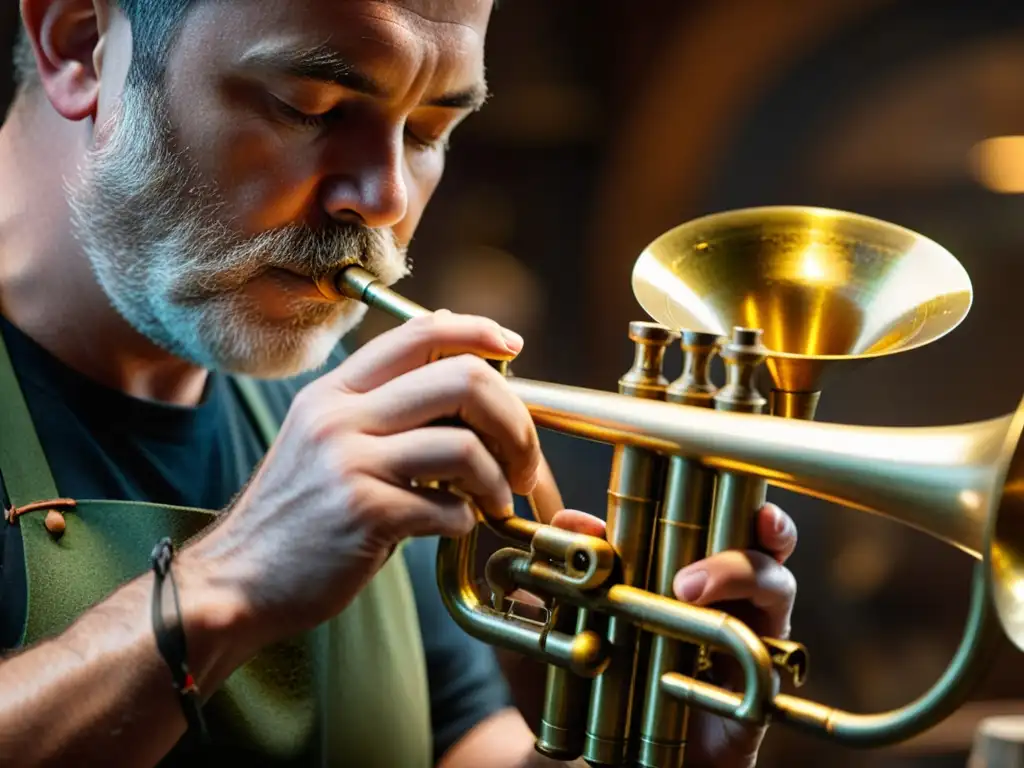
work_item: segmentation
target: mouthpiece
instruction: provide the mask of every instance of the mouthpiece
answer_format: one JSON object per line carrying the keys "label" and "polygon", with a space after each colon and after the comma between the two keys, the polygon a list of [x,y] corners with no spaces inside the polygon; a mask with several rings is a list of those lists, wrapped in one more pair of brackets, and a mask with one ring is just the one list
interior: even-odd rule
{"label": "mouthpiece", "polygon": [[347,299],[363,303],[392,315],[403,322],[430,313],[427,309],[405,298],[384,284],[372,273],[358,265],[349,265],[317,281],[318,288],[325,297],[335,301]]}

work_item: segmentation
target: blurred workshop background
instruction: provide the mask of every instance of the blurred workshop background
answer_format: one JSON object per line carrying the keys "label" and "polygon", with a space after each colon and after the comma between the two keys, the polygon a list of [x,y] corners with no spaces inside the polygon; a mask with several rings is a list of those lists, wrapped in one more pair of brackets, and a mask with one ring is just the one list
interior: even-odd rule
{"label": "blurred workshop background", "polygon": [[[1024,380],[1024,354],[1015,340],[1024,269],[1024,3],[958,0],[642,0],[505,0],[493,19],[488,58],[493,99],[454,138],[447,174],[413,246],[415,273],[400,288],[428,306],[490,315],[527,337],[518,375],[611,390],[631,362],[628,322],[645,317],[630,292],[630,268],[644,246],[663,231],[704,213],[751,205],[802,204],[837,207],[888,219],[921,232],[950,248],[971,274],[976,293],[973,309],[958,331],[923,350],[878,361],[832,383],[819,408],[819,420],[891,426],[936,425],[1000,416],[1016,407]],[[935,682],[955,651],[966,612],[972,562],[957,550],[890,522],[772,489],[769,496],[797,518],[801,545],[790,563],[801,584],[792,633],[811,650],[810,681],[799,693],[855,712],[877,712],[905,705]],[[827,765],[831,768],[964,766],[975,725],[984,714],[1024,711],[1024,658],[1005,643],[968,705],[934,730],[901,746],[872,752],[853,751],[779,727],[769,734],[760,766]],[[611,449],[544,434],[548,452],[568,505],[603,515]],[[522,708],[535,723],[544,680],[538,666],[509,658]],[[17,22],[17,3],[7,0],[1,29],[9,45]],[[360,333],[366,339],[391,324],[373,312]],[[5,63],[3,96],[10,96],[9,67]]]}

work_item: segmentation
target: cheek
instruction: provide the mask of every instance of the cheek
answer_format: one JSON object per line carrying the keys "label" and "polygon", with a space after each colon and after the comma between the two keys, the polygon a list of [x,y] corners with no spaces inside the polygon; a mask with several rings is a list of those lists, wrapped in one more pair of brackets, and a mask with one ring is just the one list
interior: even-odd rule
{"label": "cheek", "polygon": [[251,234],[300,222],[309,217],[316,194],[318,159],[308,146],[289,142],[265,124],[255,125],[236,124],[226,127],[219,141],[215,156],[219,157],[218,182],[223,196],[247,233]]}
{"label": "cheek", "polygon": [[224,218],[243,235],[248,236],[303,220],[308,214],[311,199],[315,198],[316,157],[309,147],[293,141],[268,121],[232,103],[231,98],[218,98],[209,92],[195,94],[186,108],[176,110],[176,130],[180,143],[197,169],[202,180],[213,185],[219,198],[225,205]]}

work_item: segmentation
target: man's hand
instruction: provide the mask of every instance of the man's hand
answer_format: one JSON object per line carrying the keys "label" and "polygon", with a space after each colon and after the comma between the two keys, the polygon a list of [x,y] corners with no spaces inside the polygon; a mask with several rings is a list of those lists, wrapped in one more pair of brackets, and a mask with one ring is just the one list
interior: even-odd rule
{"label": "man's hand", "polygon": [[[519,352],[523,341],[491,320],[441,311],[410,321],[371,340],[340,365],[302,390],[294,401],[278,437],[251,483],[220,525],[194,548],[217,564],[221,578],[235,582],[252,627],[243,635],[258,647],[278,639],[275,634],[312,628],[343,610],[387,560],[400,540],[435,535],[455,537],[467,534],[476,524],[474,507],[497,519],[513,516],[513,493],[527,495],[535,487],[541,455],[537,431],[523,402],[514,395],[506,380],[483,359],[510,359]],[[428,487],[430,482],[451,482],[464,496]]]}
{"label": "man's hand", "polygon": [[[796,594],[796,581],[784,564],[796,549],[797,529],[791,518],[775,505],[767,504],[760,512],[757,523],[759,543],[767,554],[755,551],[728,551],[689,565],[676,575],[674,589],[677,599],[696,605],[717,607],[746,622],[758,636],[786,639],[790,632],[790,622]],[[695,709],[691,718],[686,752],[688,764],[718,768],[748,768],[754,766],[766,729],[753,727]],[[606,533],[602,520],[581,512],[566,510],[555,515],[550,524],[566,529],[601,537]],[[716,679],[714,683],[738,691],[743,683],[739,679]]]}
{"label": "man's hand", "polygon": [[[479,507],[493,516],[512,515],[513,493],[531,493],[541,460],[537,433],[528,412],[503,378],[480,358],[514,358],[523,341],[489,320],[438,312],[379,336],[300,393],[267,457],[242,495],[205,535],[182,549],[174,562],[191,669],[201,690],[211,693],[261,646],[316,625],[341,611],[374,575],[401,539],[419,535],[462,535],[475,525],[475,515],[463,498],[422,487],[422,480],[452,481]],[[0,670],[0,765],[156,765],[184,732],[185,721],[153,639],[151,608],[153,574],[145,573],[84,614],[66,632],[3,660]],[[454,418],[470,427],[437,426],[438,420]]]}

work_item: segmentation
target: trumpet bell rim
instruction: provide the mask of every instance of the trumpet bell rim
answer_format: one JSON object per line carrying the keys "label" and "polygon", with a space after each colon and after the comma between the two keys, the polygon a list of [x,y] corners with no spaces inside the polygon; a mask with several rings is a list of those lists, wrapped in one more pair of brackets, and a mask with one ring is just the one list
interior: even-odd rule
{"label": "trumpet bell rim", "polygon": [[994,515],[990,515],[985,536],[986,545],[983,554],[989,581],[989,589],[999,621],[1006,636],[1020,651],[1024,652],[1024,442],[1020,439],[1024,431],[1024,399],[1022,399],[1005,435],[1003,455],[1010,458],[1003,465],[1000,500]]}
{"label": "trumpet bell rim", "polygon": [[815,206],[765,206],[713,213],[681,224],[651,241],[635,262],[632,277],[633,295],[647,314],[659,323],[677,331],[701,331],[728,338],[734,327],[762,328],[766,362],[778,389],[793,392],[820,390],[822,376],[834,363],[866,361],[916,349],[941,339],[961,324],[973,305],[973,287],[966,269],[949,251],[930,238],[896,224],[860,214]]}

